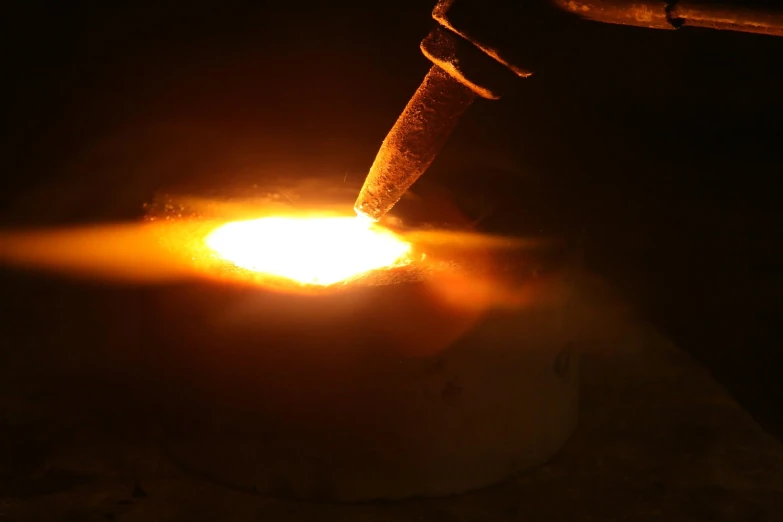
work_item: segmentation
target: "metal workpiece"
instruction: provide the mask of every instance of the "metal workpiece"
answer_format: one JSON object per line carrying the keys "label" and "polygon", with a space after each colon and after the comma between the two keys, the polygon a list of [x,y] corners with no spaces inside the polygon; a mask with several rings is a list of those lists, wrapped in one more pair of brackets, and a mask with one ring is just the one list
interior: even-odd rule
{"label": "metal workpiece", "polygon": [[358,197],[354,208],[358,214],[376,221],[385,215],[430,165],[461,117],[476,98],[476,92],[435,64],[430,70],[383,142]]}
{"label": "metal workpiece", "polygon": [[783,36],[783,3],[772,0],[752,0],[746,1],[726,0],[550,0],[559,8],[585,19],[606,23],[661,29],[677,29],[683,27],[699,27],[731,31]]}
{"label": "metal workpiece", "polygon": [[[192,281],[145,293],[140,321],[145,340],[127,365],[91,365],[101,376],[112,375],[112,386],[135,400],[152,399],[147,411],[162,420],[159,433],[171,460],[205,480],[258,495],[324,502],[361,502],[450,495],[490,486],[542,463],[555,455],[577,426],[579,410],[579,353],[574,342],[580,318],[577,284],[581,271],[581,247],[567,236],[553,235],[487,243],[472,231],[472,220],[449,195],[430,185],[400,206],[398,213],[416,253],[407,264],[317,291],[279,291],[262,286],[227,284],[220,280]],[[319,180],[262,186],[261,191],[284,190],[296,197],[285,204],[290,210],[309,209],[323,187],[334,191],[334,204],[349,202],[352,195],[342,182]],[[432,230],[433,223],[449,222],[450,232]],[[219,189],[226,197],[245,192]],[[198,212],[186,203],[185,212]]]}

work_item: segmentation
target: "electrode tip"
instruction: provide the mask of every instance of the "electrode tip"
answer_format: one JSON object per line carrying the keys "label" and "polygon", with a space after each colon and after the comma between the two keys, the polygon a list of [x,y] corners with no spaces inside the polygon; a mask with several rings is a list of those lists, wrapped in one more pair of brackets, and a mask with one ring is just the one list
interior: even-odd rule
{"label": "electrode tip", "polygon": [[377,222],[378,220],[365,213],[357,207],[354,208],[356,215],[358,221],[366,224],[371,224]]}

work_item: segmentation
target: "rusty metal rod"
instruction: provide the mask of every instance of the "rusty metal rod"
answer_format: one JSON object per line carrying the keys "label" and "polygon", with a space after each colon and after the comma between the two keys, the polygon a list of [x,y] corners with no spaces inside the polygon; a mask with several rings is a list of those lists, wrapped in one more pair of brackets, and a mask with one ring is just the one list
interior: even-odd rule
{"label": "rusty metal rod", "polygon": [[687,26],[763,34],[774,36],[783,36],[783,3],[778,2],[776,6],[744,5],[734,2],[718,2],[683,1],[675,2],[670,12],[670,17],[676,22]]}
{"label": "rusty metal rod", "polygon": [[432,67],[383,142],[357,199],[354,211],[376,222],[393,207],[416,180],[424,173],[444,144],[461,117],[477,96],[475,92],[461,83],[438,66]]}
{"label": "rusty metal rod", "polygon": [[557,7],[585,19],[607,23],[662,29],[677,29],[681,27],[699,27],[731,31],[783,36],[783,2],[776,2],[760,0],[625,0],[551,0]]}

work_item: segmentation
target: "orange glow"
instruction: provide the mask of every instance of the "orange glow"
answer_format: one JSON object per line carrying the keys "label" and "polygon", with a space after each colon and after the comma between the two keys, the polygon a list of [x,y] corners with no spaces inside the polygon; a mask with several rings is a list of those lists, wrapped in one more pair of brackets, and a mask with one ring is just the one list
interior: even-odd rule
{"label": "orange glow", "polygon": [[261,219],[231,222],[218,227],[205,238],[205,243],[217,257],[243,269],[288,279],[303,284],[326,286],[348,280],[372,270],[400,266],[408,263],[411,245],[390,231],[355,217],[266,217]]}

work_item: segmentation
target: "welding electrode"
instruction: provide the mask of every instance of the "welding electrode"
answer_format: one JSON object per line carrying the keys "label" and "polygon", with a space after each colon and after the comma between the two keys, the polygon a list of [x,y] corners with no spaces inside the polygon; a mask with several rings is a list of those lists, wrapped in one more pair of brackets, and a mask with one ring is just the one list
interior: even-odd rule
{"label": "welding electrode", "polygon": [[355,204],[355,211],[376,221],[390,210],[410,187],[427,169],[463,114],[475,99],[476,94],[435,64],[430,70],[385,139],[377,155]]}
{"label": "welding electrode", "polygon": [[444,26],[435,29],[421,42],[421,51],[434,63],[382,144],[355,204],[355,212],[376,222],[391,209],[411,186],[428,168],[465,112],[476,98],[498,99],[501,92],[508,88],[509,80],[518,76],[529,76],[528,72],[513,68],[477,45]]}
{"label": "welding electrode", "polygon": [[[383,142],[354,206],[357,214],[376,221],[385,215],[430,165],[461,117],[476,97],[496,99],[512,85],[510,77],[527,77],[531,73],[514,65],[498,51],[520,35],[534,34],[544,26],[537,10],[534,16],[529,3],[516,0],[440,0],[433,11],[433,18],[440,24],[421,43],[422,51],[434,64]],[[674,29],[690,26],[783,36],[783,4],[769,0],[749,0],[738,5],[697,0],[676,0],[672,2],[657,0],[541,0],[547,6],[593,21],[658,29]]]}

